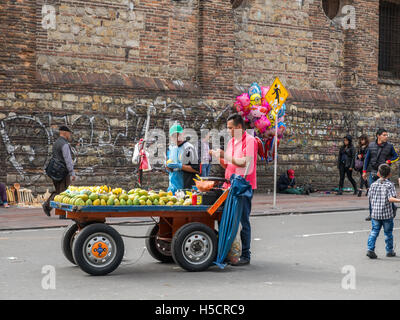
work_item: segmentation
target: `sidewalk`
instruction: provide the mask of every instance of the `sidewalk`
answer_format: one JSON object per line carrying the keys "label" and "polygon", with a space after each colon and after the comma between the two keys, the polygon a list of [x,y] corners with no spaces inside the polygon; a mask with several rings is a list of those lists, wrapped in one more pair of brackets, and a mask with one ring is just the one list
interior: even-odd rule
{"label": "sidewalk", "polygon": [[[351,211],[368,210],[368,202],[365,196],[359,197],[347,194],[340,196],[333,194],[314,193],[309,196],[304,195],[289,195],[277,194],[277,208],[273,209],[273,195],[261,194],[255,194],[253,198],[252,207],[252,216],[258,216],[276,215],[287,214],[303,214],[323,212]],[[43,212],[41,208],[31,208],[12,206],[7,209],[0,207],[0,231],[64,227],[70,224],[71,220],[61,220],[56,216],[47,217]],[[115,219],[110,219],[110,222],[131,221],[128,219]]]}

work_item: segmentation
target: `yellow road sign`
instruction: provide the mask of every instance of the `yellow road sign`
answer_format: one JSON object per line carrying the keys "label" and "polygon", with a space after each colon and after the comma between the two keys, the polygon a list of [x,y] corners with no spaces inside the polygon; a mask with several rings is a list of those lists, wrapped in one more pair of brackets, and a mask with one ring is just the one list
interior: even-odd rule
{"label": "yellow road sign", "polygon": [[285,102],[289,94],[285,87],[283,86],[278,77],[274,80],[274,81],[270,89],[266,95],[266,99],[271,107],[275,109],[276,111],[280,109]]}

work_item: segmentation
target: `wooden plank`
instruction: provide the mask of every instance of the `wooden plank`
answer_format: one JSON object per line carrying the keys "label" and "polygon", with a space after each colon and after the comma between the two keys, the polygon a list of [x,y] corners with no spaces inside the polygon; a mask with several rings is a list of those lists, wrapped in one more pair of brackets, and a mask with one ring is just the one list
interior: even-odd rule
{"label": "wooden plank", "polygon": [[217,200],[207,211],[210,215],[213,215],[220,207],[225,201],[226,200],[229,193],[229,189],[227,189]]}

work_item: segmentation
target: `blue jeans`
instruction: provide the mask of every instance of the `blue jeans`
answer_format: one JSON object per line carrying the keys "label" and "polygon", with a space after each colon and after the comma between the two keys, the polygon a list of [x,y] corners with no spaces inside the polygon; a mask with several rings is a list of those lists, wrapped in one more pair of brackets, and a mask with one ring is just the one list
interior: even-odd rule
{"label": "blue jeans", "polygon": [[385,246],[387,254],[388,253],[393,251],[393,228],[394,224],[393,219],[379,220],[371,219],[372,225],[372,229],[368,239],[367,247],[368,245],[368,250],[373,251],[375,250],[375,246],[376,240],[383,225],[385,238],[386,248]]}
{"label": "blue jeans", "polygon": [[242,246],[242,251],[241,258],[245,259],[250,260],[250,256],[251,254],[250,250],[251,236],[250,215],[251,211],[251,203],[254,192],[253,190],[251,198],[247,199],[244,202],[244,210],[242,215],[241,220],[242,229],[240,234],[241,238]]}
{"label": "blue jeans", "polygon": [[208,177],[211,169],[212,164],[210,163],[206,164],[201,164],[201,177]]}

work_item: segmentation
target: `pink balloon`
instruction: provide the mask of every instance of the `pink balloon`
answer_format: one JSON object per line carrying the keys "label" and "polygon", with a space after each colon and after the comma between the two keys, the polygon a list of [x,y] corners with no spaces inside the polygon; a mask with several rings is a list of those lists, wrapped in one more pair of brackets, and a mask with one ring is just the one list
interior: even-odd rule
{"label": "pink balloon", "polygon": [[259,119],[254,122],[255,127],[261,132],[259,133],[264,133],[266,130],[271,124],[268,118],[264,115]]}
{"label": "pink balloon", "polygon": [[243,107],[239,101],[236,101],[234,104],[234,108],[238,113],[243,111]]}
{"label": "pink balloon", "polygon": [[266,98],[265,97],[268,92],[270,88],[271,87],[261,87],[261,94],[262,98]]}
{"label": "pink balloon", "polygon": [[243,94],[239,96],[236,98],[240,103],[243,107],[246,107],[250,105],[250,98],[248,94],[247,93],[243,93]]}
{"label": "pink balloon", "polygon": [[269,113],[269,112],[271,109],[271,107],[268,102],[264,99],[262,101],[262,107],[266,108],[268,110],[264,113]]}
{"label": "pink balloon", "polygon": [[260,106],[253,106],[251,109],[250,113],[253,117],[254,118],[259,118],[265,115],[265,113],[263,111],[264,108]]}

